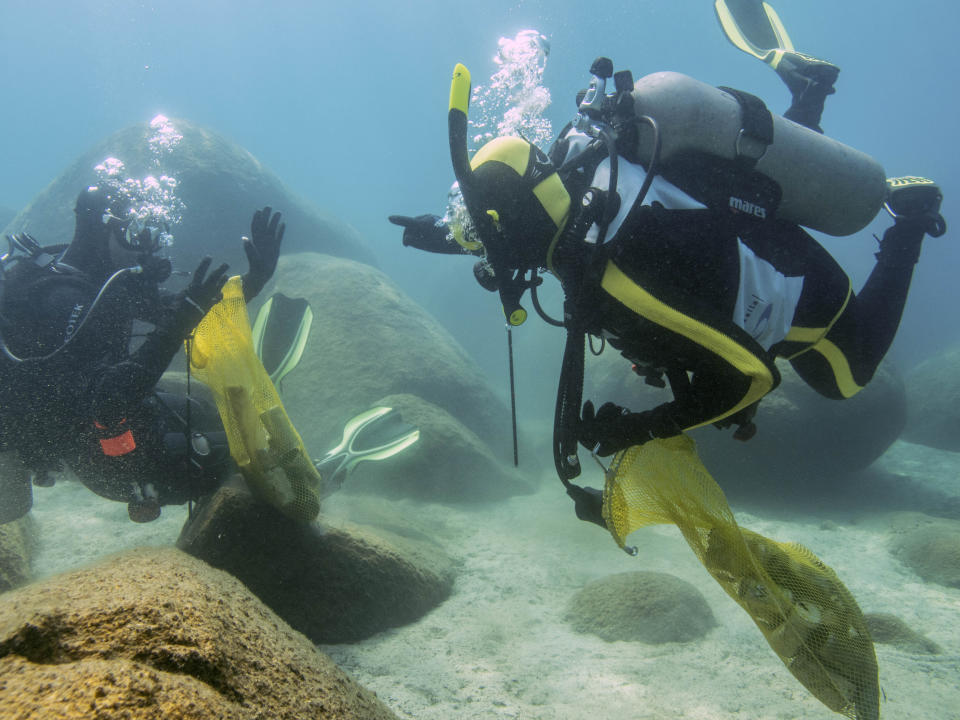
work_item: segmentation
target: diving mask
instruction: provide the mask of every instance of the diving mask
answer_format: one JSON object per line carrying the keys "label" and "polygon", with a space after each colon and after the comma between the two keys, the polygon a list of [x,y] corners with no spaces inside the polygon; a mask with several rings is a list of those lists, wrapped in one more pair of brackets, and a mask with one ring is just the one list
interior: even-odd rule
{"label": "diving mask", "polygon": [[484,247],[465,203],[459,184],[455,182],[448,193],[447,207],[442,221],[448,228],[448,240],[455,242],[467,253],[476,254],[482,254]]}
{"label": "diving mask", "polygon": [[148,219],[134,215],[128,221],[106,212],[101,219],[106,226],[115,221],[121,224],[118,242],[123,248],[130,251],[151,254],[162,248],[168,247],[173,244],[173,235],[168,232],[166,223],[151,224]]}

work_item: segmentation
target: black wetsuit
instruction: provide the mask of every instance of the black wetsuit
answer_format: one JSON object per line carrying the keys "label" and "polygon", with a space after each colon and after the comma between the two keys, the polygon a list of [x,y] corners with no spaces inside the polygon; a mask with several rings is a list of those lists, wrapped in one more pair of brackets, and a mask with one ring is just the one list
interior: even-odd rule
{"label": "black wetsuit", "polygon": [[[853,294],[850,279],[829,253],[798,225],[782,221],[757,219],[722,208],[708,208],[665,180],[656,177],[642,205],[637,197],[645,172],[621,156],[618,192],[621,206],[598,257],[591,264],[578,306],[588,332],[605,337],[644,374],[669,377],[675,400],[660,407],[660,425],[682,430],[750,415],[756,402],[780,383],[774,358],[787,358],[801,377],[818,392],[831,398],[850,398],[869,382],[893,341],[904,307],[923,232],[904,229],[888,251],[877,254],[878,262],[859,294]],[[604,154],[590,154],[590,139],[567,126],[549,153],[574,201],[590,186],[606,187]],[[576,259],[564,269],[560,250],[556,271],[570,294],[569,282]]]}
{"label": "black wetsuit", "polygon": [[[5,363],[0,434],[5,449],[16,449],[27,468],[37,471],[53,470],[65,462],[90,489],[107,498],[130,503],[151,496],[161,505],[182,503],[211,489],[223,467],[198,468],[187,460],[185,427],[186,399],[182,394],[157,392],[156,387],[168,365],[183,346],[183,335],[170,322],[176,297],[138,274],[125,272],[110,283],[91,312],[91,306],[102,287],[80,271],[52,266],[34,271],[26,282],[8,280],[4,299],[5,341],[10,350],[19,357],[52,357],[17,364]],[[191,403],[193,430],[216,421],[216,413],[207,404]],[[134,350],[134,320],[154,325]]]}
{"label": "black wetsuit", "polygon": [[[724,211],[643,206],[629,216],[610,243],[604,246],[595,276],[587,282],[581,305],[588,332],[604,336],[642,372],[669,377],[676,398],[663,406],[680,431],[726,419],[749,407],[779,384],[774,358],[788,358],[801,377],[821,394],[833,398],[851,397],[869,382],[893,340],[909,289],[912,265],[892,266],[879,262],[859,295],[854,294],[848,277],[828,252],[802,229],[790,223],[738,221]],[[754,258],[786,278],[802,282],[786,329],[764,346],[757,338],[763,327],[737,320],[737,298],[742,292],[742,256]],[[753,298],[760,307],[772,298]]]}

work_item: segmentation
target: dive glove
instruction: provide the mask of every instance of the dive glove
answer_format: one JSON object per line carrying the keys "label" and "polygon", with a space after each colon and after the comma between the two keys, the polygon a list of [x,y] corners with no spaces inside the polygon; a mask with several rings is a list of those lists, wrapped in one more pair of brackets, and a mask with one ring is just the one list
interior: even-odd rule
{"label": "dive glove", "polygon": [[249,302],[252,298],[256,297],[273,275],[279,258],[281,244],[285,230],[285,224],[281,222],[281,212],[272,213],[272,208],[268,206],[256,211],[251,222],[251,237],[243,239],[243,247],[248,259],[249,270],[242,278],[245,301]]}
{"label": "dive glove", "polygon": [[664,406],[640,413],[634,413],[625,408],[610,402],[604,403],[596,412],[591,401],[587,401],[583,407],[578,436],[579,442],[592,452],[600,456],[607,456],[629,447],[642,444],[652,439],[670,437],[680,434],[681,430],[672,419]]}
{"label": "dive glove", "polygon": [[187,288],[177,295],[171,320],[168,327],[182,338],[187,338],[206,314],[222,297],[222,289],[228,278],[226,274],[229,265],[224,263],[207,275],[207,271],[212,261],[211,257],[207,256],[198,265]]}
{"label": "dive glove", "polygon": [[946,223],[939,211],[942,200],[941,190],[933,181],[918,176],[887,179],[888,192],[884,207],[894,219],[895,224],[886,230],[880,244],[880,252],[876,253],[877,261],[889,266],[907,266],[915,264],[919,258],[922,240],[925,234],[935,237],[941,237],[946,231]]}
{"label": "dive glove", "polygon": [[404,228],[402,239],[403,245],[430,252],[448,254],[454,254],[462,252],[462,248],[457,244],[448,240],[449,230],[441,217],[429,213],[414,217],[399,215],[392,215],[387,218],[390,222]]}

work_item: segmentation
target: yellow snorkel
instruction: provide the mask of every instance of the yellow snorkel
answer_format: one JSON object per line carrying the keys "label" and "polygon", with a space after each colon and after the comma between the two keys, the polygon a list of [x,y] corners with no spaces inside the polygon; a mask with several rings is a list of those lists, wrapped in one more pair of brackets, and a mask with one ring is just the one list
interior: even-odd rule
{"label": "yellow snorkel", "polygon": [[461,62],[454,69],[451,82],[448,115],[448,133],[452,165],[465,204],[485,250],[487,259],[494,272],[505,318],[510,326],[517,326],[526,321],[527,313],[518,300],[527,286],[524,282],[514,282],[513,274],[507,264],[498,257],[497,242],[489,242],[500,233],[498,216],[495,210],[481,207],[468,153],[467,136],[469,104],[472,84],[470,72]]}

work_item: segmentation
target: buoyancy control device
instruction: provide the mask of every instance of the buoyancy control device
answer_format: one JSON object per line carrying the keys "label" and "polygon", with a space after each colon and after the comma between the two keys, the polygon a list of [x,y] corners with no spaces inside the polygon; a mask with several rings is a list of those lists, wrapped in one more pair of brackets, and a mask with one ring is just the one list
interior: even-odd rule
{"label": "buoyancy control device", "polygon": [[[656,172],[694,198],[710,207],[722,207],[761,219],[778,218],[835,236],[852,235],[868,225],[882,207],[887,191],[883,167],[867,154],[769,111],[760,99],[742,91],[714,87],[677,72],[655,72],[634,82],[629,71],[596,74],[604,64],[598,60],[591,69],[595,75],[585,100],[603,98],[586,111],[602,125],[606,123],[616,130],[618,153],[648,169],[656,162]],[[604,95],[606,78],[615,77],[616,92]]]}

